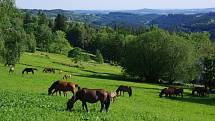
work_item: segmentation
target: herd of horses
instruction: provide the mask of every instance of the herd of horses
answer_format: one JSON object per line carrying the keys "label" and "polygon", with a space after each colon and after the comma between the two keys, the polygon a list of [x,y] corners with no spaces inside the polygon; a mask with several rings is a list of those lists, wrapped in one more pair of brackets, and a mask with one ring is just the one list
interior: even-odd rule
{"label": "herd of horses", "polygon": [[[115,90],[117,91],[109,92],[104,89],[97,89],[81,88],[77,83],[64,81],[70,78],[72,78],[72,74],[66,74],[63,76],[63,80],[58,80],[51,84],[51,85],[48,89],[48,95],[54,95],[56,92],[56,96],[59,92],[60,97],[62,92],[66,98],[68,96],[66,95],[70,92],[74,95],[68,100],[66,109],[70,111],[72,110],[75,103],[79,100],[82,102],[82,110],[86,109],[87,113],[88,112],[87,103],[95,103],[99,101],[100,101],[101,105],[100,113],[101,112],[105,109],[107,113],[108,110],[110,105],[111,100],[114,102],[116,98],[117,97],[121,95],[122,91],[124,96],[124,92],[127,92],[130,98],[132,95],[132,90],[131,86],[121,85]],[[183,97],[184,89],[179,87],[167,87],[169,88],[165,88],[160,91],[159,95],[160,99],[164,94],[165,96],[166,97],[179,96]],[[208,96],[209,94],[209,89],[204,87],[194,87],[192,91],[192,95],[203,96]],[[33,72],[38,70],[35,68],[26,68],[22,70],[22,75],[26,73],[30,73],[34,74],[35,73]],[[52,68],[48,68],[46,66],[43,70],[44,73],[55,73],[56,69]],[[14,66],[8,66],[10,67],[9,72],[9,74],[13,73],[15,69]]]}
{"label": "herd of horses", "polygon": [[[183,88],[175,87],[170,87],[162,89],[159,95],[161,98],[164,94],[166,98],[167,97],[172,97],[173,95],[177,97],[178,96],[184,97],[183,96],[184,91]],[[192,95],[195,96],[195,95],[200,96],[208,96],[210,91],[209,90],[208,88],[204,87],[194,87],[192,90]]]}
{"label": "herd of horses", "polygon": [[72,82],[68,82],[63,80],[56,80],[48,89],[48,95],[52,95],[55,93],[61,95],[61,92],[63,92],[65,97],[67,93],[67,92],[71,92],[73,94],[72,98],[68,100],[67,105],[67,110],[70,111],[72,110],[74,105],[76,101],[80,100],[82,103],[82,107],[83,111],[85,108],[88,113],[87,103],[95,103],[99,101],[100,101],[101,105],[100,113],[101,112],[102,112],[105,107],[106,113],[108,110],[110,105],[111,99],[114,101],[116,97],[121,95],[121,93],[122,91],[124,96],[124,92],[128,92],[129,96],[129,98],[132,94],[132,90],[130,86],[120,85],[115,92],[109,92],[104,89],[98,89],[80,88],[81,87],[77,84]]}

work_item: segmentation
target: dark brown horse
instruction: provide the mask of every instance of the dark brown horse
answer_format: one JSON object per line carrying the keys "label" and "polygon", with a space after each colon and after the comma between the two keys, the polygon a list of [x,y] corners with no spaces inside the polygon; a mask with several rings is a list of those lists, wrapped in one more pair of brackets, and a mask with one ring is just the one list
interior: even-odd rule
{"label": "dark brown horse", "polygon": [[165,93],[165,97],[169,96],[170,98],[172,95],[179,96],[183,97],[183,89],[182,88],[172,87],[168,87],[170,88],[166,88],[162,89],[159,95],[161,98]]}
{"label": "dark brown horse", "polygon": [[119,95],[119,91],[121,96],[121,90],[123,93],[124,96],[124,92],[128,92],[130,98],[131,95],[132,97],[132,90],[130,86],[128,86],[120,85],[116,91],[117,95]]}
{"label": "dark brown horse", "polygon": [[71,111],[73,107],[75,102],[78,100],[80,100],[82,103],[82,107],[84,111],[84,107],[88,113],[87,103],[86,105],[87,101],[89,103],[95,103],[99,101],[100,101],[101,105],[100,113],[101,112],[102,112],[105,106],[106,111],[107,113],[110,103],[110,98],[108,94],[109,93],[102,89],[90,89],[85,88],[78,90],[73,96],[72,98],[68,100],[67,105],[67,110],[70,111]]}
{"label": "dark brown horse", "polygon": [[23,75],[26,71],[27,75],[30,71],[33,75],[34,74],[34,70],[38,70],[35,68],[25,68],[22,72]]}
{"label": "dark brown horse", "polygon": [[197,96],[202,96],[209,95],[209,89],[204,87],[194,87],[192,91],[192,95],[195,95],[195,91],[197,94]]}
{"label": "dark brown horse", "polygon": [[183,97],[183,91],[184,93],[183,88],[180,88],[174,87],[174,94],[175,96],[179,96]]}
{"label": "dark brown horse", "polygon": [[56,81],[52,84],[48,90],[48,95],[53,95],[55,93],[59,92],[60,96],[61,94],[61,90],[64,94],[64,96],[67,96],[67,92],[72,92],[74,94],[76,89],[77,88],[75,87],[80,88],[78,85],[78,84],[70,82],[68,82],[61,80],[57,80],[59,81]]}

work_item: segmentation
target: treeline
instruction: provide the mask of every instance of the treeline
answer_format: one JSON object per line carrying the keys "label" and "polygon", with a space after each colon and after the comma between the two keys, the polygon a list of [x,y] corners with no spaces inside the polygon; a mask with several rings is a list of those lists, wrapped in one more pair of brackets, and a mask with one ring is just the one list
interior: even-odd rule
{"label": "treeline", "polygon": [[191,81],[201,76],[203,81],[206,86],[211,86],[215,79],[215,73],[212,71],[215,66],[214,53],[214,43],[209,39],[210,35],[206,32],[198,33],[182,33],[168,32],[153,26],[148,28],[144,27],[137,29],[116,27],[112,28],[104,26],[97,27],[93,27],[90,25],[84,23],[67,21],[67,18],[62,15],[58,14],[56,18],[48,18],[44,13],[40,12],[36,15],[32,15],[28,13],[21,13],[15,6],[13,0],[1,0],[0,7],[0,34],[0,53],[1,62],[8,64],[14,64],[19,61],[22,52],[35,52],[36,50],[54,53],[65,54],[76,59],[74,60],[78,62],[78,59],[89,60],[89,56],[85,57],[86,54],[80,54],[82,50],[97,55],[95,60],[102,64],[105,61],[113,64],[122,66],[124,75],[132,78],[136,78],[142,81],[155,82],[159,82],[159,80],[165,80],[171,83],[177,80]]}

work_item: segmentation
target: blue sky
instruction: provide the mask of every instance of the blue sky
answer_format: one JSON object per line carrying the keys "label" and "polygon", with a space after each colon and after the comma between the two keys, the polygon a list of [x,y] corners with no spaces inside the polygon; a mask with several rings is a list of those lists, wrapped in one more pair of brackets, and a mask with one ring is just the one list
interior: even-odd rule
{"label": "blue sky", "polygon": [[181,9],[200,8],[215,8],[215,0],[16,0],[16,4],[18,8],[26,8],[35,9],[33,8],[40,9],[57,9],[76,10],[130,10],[147,8],[158,9]]}

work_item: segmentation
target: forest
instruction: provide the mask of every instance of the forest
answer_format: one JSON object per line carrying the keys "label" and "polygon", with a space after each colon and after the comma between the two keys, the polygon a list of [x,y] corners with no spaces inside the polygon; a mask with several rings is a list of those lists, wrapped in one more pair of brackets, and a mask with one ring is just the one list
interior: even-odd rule
{"label": "forest", "polygon": [[[136,79],[140,81],[144,81],[157,83],[161,80],[164,80],[170,83],[177,81],[189,82],[195,79],[202,80],[205,85],[211,87],[212,82],[214,82],[214,74],[211,70],[214,66],[214,51],[215,47],[213,41],[211,41],[209,32],[196,32],[168,31],[161,29],[154,25],[148,26],[143,26],[135,29],[119,26],[115,26],[112,28],[108,26],[102,26],[96,27],[86,23],[74,21],[69,21],[67,17],[59,13],[55,18],[49,18],[46,14],[41,11],[39,11],[36,15],[25,12],[16,8],[13,0],[3,0],[1,3],[1,20],[0,29],[1,33],[0,40],[0,46],[1,62],[7,65],[15,64],[19,62],[20,57],[24,51],[33,53],[39,51],[66,55],[79,61],[87,61],[91,58],[100,62],[103,63],[103,61],[116,65],[122,66],[124,75],[126,77]],[[97,56],[95,57],[91,56],[85,53],[90,53]],[[189,17],[182,17],[187,19]]]}

